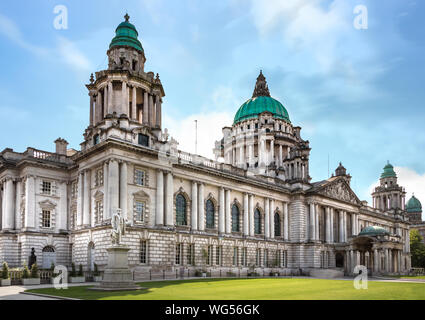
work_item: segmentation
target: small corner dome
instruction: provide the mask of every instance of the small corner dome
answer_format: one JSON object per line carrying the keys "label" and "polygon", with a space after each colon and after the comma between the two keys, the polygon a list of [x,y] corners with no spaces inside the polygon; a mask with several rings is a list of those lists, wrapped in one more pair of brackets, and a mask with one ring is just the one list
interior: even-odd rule
{"label": "small corner dome", "polygon": [[266,80],[264,76],[261,71],[259,76],[258,76],[253,96],[242,105],[237,112],[234,119],[234,124],[240,123],[245,120],[257,118],[261,113],[266,112],[270,112],[274,118],[281,119],[289,123],[290,123],[289,115],[286,109],[281,102],[271,97]]}
{"label": "small corner dome", "polygon": [[422,213],[422,206],[420,201],[413,195],[409,200],[406,205],[406,211],[410,213]]}
{"label": "small corner dome", "polygon": [[375,236],[390,235],[390,234],[385,228],[377,226],[371,226],[364,228],[359,234],[359,236]]}
{"label": "small corner dome", "polygon": [[381,175],[381,178],[386,178],[397,177],[395,171],[394,172],[394,167],[388,162],[386,166],[384,167],[384,171]]}
{"label": "small corner dome", "polygon": [[109,47],[110,49],[114,47],[127,46],[131,47],[139,51],[143,52],[144,50],[141,43],[138,39],[138,32],[135,26],[128,21],[130,17],[126,14],[124,22],[120,23],[116,29],[116,36],[112,40]]}

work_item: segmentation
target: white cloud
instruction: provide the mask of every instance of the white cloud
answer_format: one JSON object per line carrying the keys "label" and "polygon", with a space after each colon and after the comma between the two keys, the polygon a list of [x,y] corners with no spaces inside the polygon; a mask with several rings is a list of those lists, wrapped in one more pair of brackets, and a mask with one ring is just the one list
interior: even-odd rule
{"label": "white cloud", "polygon": [[5,16],[0,14],[0,34],[8,38],[16,44],[29,51],[34,54],[43,56],[48,54],[48,49],[44,48],[33,45],[25,40],[18,26],[10,19]]}
{"label": "white cloud", "polygon": [[180,118],[174,116],[170,116],[167,112],[163,113],[163,117],[164,127],[168,128],[170,135],[179,142],[179,149],[186,152],[195,153],[195,136],[195,120],[198,120],[198,136],[197,153],[207,158],[214,159],[213,149],[215,145],[215,141],[222,139],[223,135],[222,130],[223,127],[232,125],[234,114],[225,110],[233,110],[235,106],[238,102],[231,87],[219,85],[212,93],[202,105],[199,113]]}
{"label": "white cloud", "polygon": [[67,64],[73,68],[80,71],[88,71],[92,69],[91,63],[88,59],[79,49],[75,43],[63,37],[59,37],[58,42],[58,46],[57,51],[61,59]]}
{"label": "white cloud", "polygon": [[[409,168],[403,167],[395,167],[394,169],[397,174],[398,180],[398,184],[404,187],[407,193],[406,196],[406,204],[413,194],[420,200],[423,206],[425,205],[425,174],[420,174],[413,170]],[[369,195],[373,191],[375,187],[379,185],[379,179],[369,187]],[[423,214],[423,220],[425,220],[425,214]]]}

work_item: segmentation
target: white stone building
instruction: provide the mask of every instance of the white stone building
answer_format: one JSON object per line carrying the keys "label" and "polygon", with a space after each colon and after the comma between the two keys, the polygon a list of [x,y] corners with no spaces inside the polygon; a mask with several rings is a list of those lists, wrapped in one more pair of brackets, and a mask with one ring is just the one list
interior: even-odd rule
{"label": "white stone building", "polygon": [[35,248],[39,266],[47,268],[52,264],[82,264],[88,271],[96,263],[101,268],[107,263],[106,248],[110,245],[111,215],[118,207],[129,222],[128,232],[123,239],[130,248],[129,262],[137,277],[147,273],[164,271],[190,274],[205,267],[214,275],[221,271],[245,274],[254,268],[261,273],[273,270],[285,275],[325,271],[341,271],[351,275],[354,265],[363,264],[374,274],[405,273],[410,269],[409,238],[409,225],[404,206],[405,192],[387,166],[381,179],[381,185],[374,193],[374,207],[360,201],[350,187],[350,178],[342,164],[330,179],[312,183],[309,174],[309,142],[301,138],[301,128],[292,125],[287,111],[280,102],[271,98],[265,77],[261,73],[257,80],[254,95],[238,111],[233,125],[223,129],[224,138],[215,144],[216,161],[179,151],[176,142],[162,129],[161,106],[165,93],[158,75],[144,71],[146,58],[136,30],[127,20],[120,24],[108,51],[109,67],[93,76],[87,86],[90,98],[90,123],[85,132],[80,151],[67,149],[67,142],[61,138],[56,141],[56,153],[51,153],[30,148],[22,154],[7,148],[0,153],[1,214],[0,261],[6,261],[12,266],[19,266],[28,260],[31,248]]}

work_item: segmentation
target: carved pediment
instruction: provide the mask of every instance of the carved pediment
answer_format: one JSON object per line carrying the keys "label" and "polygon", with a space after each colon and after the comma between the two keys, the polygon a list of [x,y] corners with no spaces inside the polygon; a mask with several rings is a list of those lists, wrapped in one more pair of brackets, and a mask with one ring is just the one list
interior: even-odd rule
{"label": "carved pediment", "polygon": [[133,193],[133,196],[137,198],[149,198],[149,195],[145,192],[142,190],[139,191],[135,193]]}
{"label": "carved pediment", "polygon": [[39,202],[39,204],[41,208],[52,209],[56,207],[56,203],[51,202],[53,201],[48,200],[44,200],[44,201]]}
{"label": "carved pediment", "polygon": [[319,194],[338,200],[351,203],[356,205],[360,205],[360,201],[356,195],[352,190],[348,184],[343,180],[338,180],[334,182],[324,186],[319,190],[318,191]]}
{"label": "carved pediment", "polygon": [[96,199],[101,198],[103,198],[103,194],[104,196],[103,192],[102,192],[98,190],[98,192],[97,190],[95,194],[94,195],[95,200]]}

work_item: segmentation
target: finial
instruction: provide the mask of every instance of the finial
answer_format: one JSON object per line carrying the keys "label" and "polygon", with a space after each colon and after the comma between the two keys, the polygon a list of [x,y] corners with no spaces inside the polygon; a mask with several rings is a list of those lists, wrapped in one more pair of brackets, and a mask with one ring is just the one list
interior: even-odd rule
{"label": "finial", "polygon": [[94,82],[94,76],[92,72],[90,78],[90,83],[93,84]]}
{"label": "finial", "polygon": [[270,97],[270,94],[268,86],[265,78],[262,72],[262,70],[260,70],[260,73],[258,77],[257,76],[257,80],[253,95],[253,98],[264,96]]}
{"label": "finial", "polygon": [[124,17],[126,22],[128,22],[130,18],[130,17],[127,12],[126,15]]}

